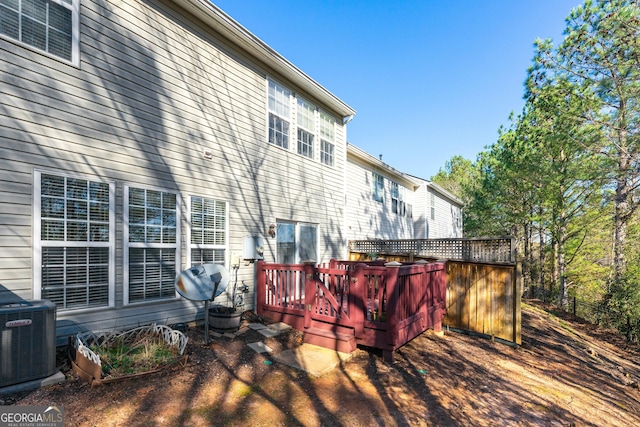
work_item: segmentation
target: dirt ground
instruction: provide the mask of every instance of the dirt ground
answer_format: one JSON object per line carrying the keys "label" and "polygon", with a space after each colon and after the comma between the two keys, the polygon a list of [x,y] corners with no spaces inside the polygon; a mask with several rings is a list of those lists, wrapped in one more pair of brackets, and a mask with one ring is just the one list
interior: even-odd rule
{"label": "dirt ground", "polygon": [[218,338],[205,346],[202,328],[189,330],[188,359],[186,364],[140,378],[124,380],[93,388],[68,370],[68,364],[61,367],[68,381],[31,392],[13,396],[0,396],[0,403],[20,405],[58,405],[63,407],[67,426],[409,426],[640,426],[640,349],[626,344],[623,338],[532,301],[523,305],[523,346],[516,348],[480,337],[448,332],[441,337],[428,330],[396,352],[394,364],[385,363],[378,351],[358,348],[352,359],[320,378],[313,378],[303,372],[274,362],[269,355],[255,353],[245,344],[261,340],[277,351],[301,344],[301,334],[294,331],[267,340],[252,329],[234,339]]}

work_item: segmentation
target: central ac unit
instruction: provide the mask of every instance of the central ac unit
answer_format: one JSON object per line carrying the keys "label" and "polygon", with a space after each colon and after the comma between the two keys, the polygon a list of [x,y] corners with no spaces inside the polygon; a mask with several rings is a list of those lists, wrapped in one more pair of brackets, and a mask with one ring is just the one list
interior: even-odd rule
{"label": "central ac unit", "polygon": [[24,301],[0,304],[0,387],[22,383],[47,377],[56,373],[56,305],[47,300],[37,300],[35,301]]}

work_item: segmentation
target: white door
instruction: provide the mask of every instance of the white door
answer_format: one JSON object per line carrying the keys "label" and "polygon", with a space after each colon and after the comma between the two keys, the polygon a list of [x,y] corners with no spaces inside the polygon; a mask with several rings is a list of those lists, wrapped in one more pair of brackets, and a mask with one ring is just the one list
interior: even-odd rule
{"label": "white door", "polygon": [[276,233],[276,259],[277,263],[288,264],[298,264],[308,260],[319,261],[318,252],[317,224],[300,223],[285,221],[278,221]]}

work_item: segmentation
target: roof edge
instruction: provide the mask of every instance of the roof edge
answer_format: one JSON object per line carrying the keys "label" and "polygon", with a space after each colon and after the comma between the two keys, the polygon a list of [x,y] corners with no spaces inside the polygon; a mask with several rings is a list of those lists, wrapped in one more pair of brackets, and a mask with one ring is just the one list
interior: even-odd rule
{"label": "roof edge", "polygon": [[432,181],[411,175],[414,178],[420,181],[425,183],[426,186],[432,188],[446,198],[462,207],[464,206],[464,202],[459,198],[447,190]]}
{"label": "roof edge", "polygon": [[347,143],[347,154],[359,159],[374,167],[385,171],[389,174],[398,178],[398,181],[412,187],[413,192],[420,186],[420,182],[416,181],[412,176],[394,168],[391,166],[376,158],[367,152],[351,143]]}
{"label": "roof edge", "polygon": [[240,49],[250,54],[274,69],[293,82],[310,93],[320,101],[340,115],[343,120],[356,114],[356,110],[351,107],[313,79],[232,18],[220,8],[207,0],[172,0],[177,4],[199,18],[205,23],[219,32]]}

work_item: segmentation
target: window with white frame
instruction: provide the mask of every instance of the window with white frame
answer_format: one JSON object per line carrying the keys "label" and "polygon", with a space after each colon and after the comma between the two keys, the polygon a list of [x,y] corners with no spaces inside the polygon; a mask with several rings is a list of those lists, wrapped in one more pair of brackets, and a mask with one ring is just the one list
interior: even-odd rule
{"label": "window with white frame", "polygon": [[228,229],[227,204],[226,202],[213,199],[195,196],[190,196],[190,226],[189,230],[190,236],[190,266],[208,263],[225,264],[228,241]]}
{"label": "window with white frame", "polygon": [[269,130],[268,141],[273,144],[286,149],[289,149],[289,138],[291,114],[291,107],[290,103],[291,97],[291,92],[285,88],[269,80],[268,96],[269,124]]}
{"label": "window with white frame", "polygon": [[298,128],[297,133],[297,153],[313,159],[314,155],[314,143],[315,121],[315,107],[312,105],[298,98],[297,103],[297,124]]}
{"label": "window with white frame", "polygon": [[179,256],[179,235],[178,231],[179,217],[179,200],[176,193],[157,190],[129,187],[125,185],[125,288],[125,303],[131,303],[175,297],[174,281],[177,273]]}
{"label": "window with white frame", "polygon": [[430,210],[431,212],[430,211],[431,220],[435,220],[435,197],[434,193],[430,193],[430,205],[431,205]]}
{"label": "window with white frame", "polygon": [[379,202],[383,202],[384,194],[384,180],[383,176],[375,172],[372,172],[372,182],[373,180],[372,196],[373,200]]}
{"label": "window with white frame", "polygon": [[395,182],[391,182],[391,204],[392,212],[401,215],[402,213],[402,197],[401,192],[402,188]]}
{"label": "window with white frame", "polygon": [[[291,151],[295,150],[299,154],[313,160],[318,160],[323,164],[333,167],[335,163],[335,119],[330,115],[320,111],[316,106],[296,96],[288,89],[273,81],[268,79],[268,142]],[[291,146],[289,138],[295,138],[295,143]]]}
{"label": "window with white frame", "polygon": [[113,213],[115,198],[115,187],[113,183],[35,171],[35,207],[36,237],[34,262],[37,263],[34,269],[36,298],[48,299],[56,304],[59,310],[79,309],[112,306],[114,302],[114,229],[115,219]]}
{"label": "window with white frame", "polygon": [[287,264],[301,263],[308,260],[319,261],[318,256],[318,228],[317,224],[289,221],[278,220],[277,224],[276,239],[276,263]]}
{"label": "window with white frame", "polygon": [[0,35],[20,42],[31,47],[61,59],[77,64],[79,49],[78,45],[79,7],[80,0],[0,0]]}
{"label": "window with white frame", "polygon": [[335,149],[334,139],[335,141],[335,120],[324,113],[320,113],[320,136],[321,140],[320,159],[321,163],[334,167],[335,157],[334,153]]}
{"label": "window with white frame", "polygon": [[408,195],[408,189],[402,186],[395,182],[391,182],[391,192],[392,208],[392,212],[397,214],[401,216],[412,218],[412,205],[407,201]]}

